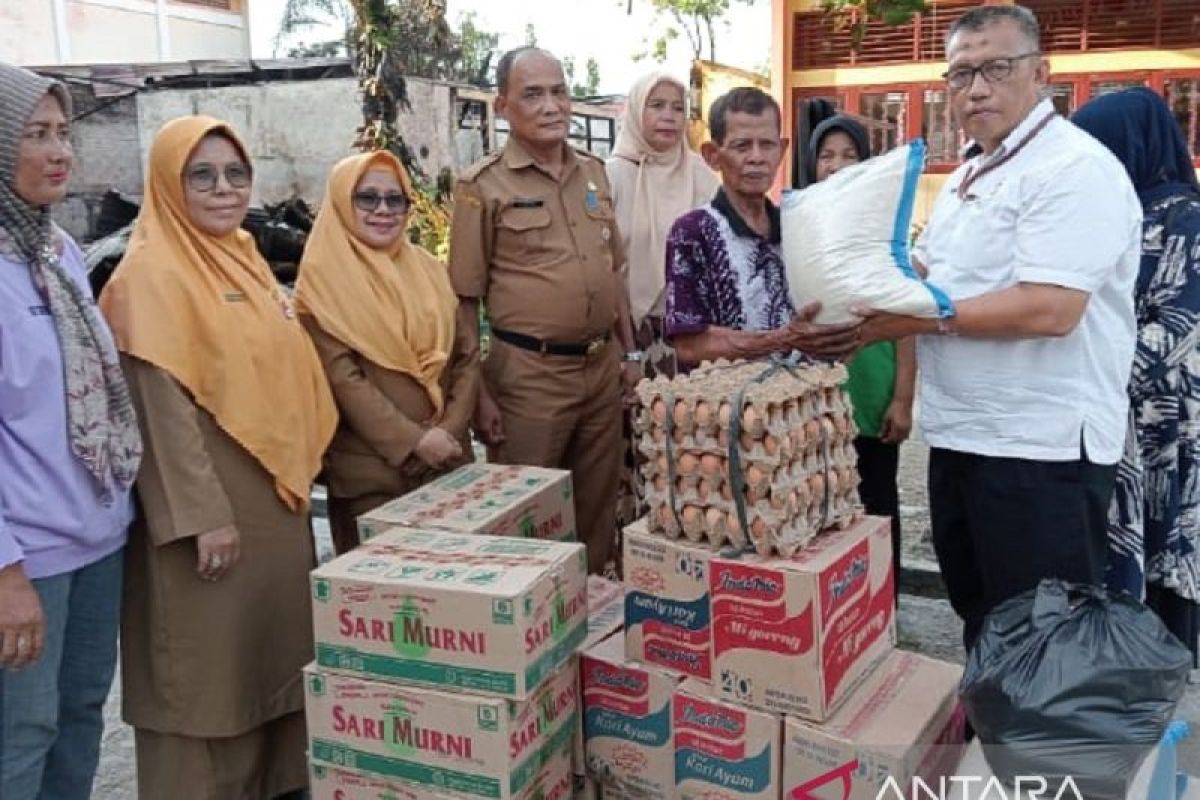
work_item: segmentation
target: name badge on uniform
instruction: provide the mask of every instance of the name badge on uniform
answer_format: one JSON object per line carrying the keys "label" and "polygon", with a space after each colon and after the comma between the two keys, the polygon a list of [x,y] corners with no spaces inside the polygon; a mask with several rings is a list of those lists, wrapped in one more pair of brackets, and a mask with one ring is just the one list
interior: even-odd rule
{"label": "name badge on uniform", "polygon": [[593,182],[589,181],[587,185],[587,190],[585,196],[585,202],[586,206],[589,211],[594,211],[598,210],[599,206],[597,187]]}
{"label": "name badge on uniform", "polygon": [[533,198],[515,198],[512,204],[512,208],[540,208],[544,206],[544,200]]}

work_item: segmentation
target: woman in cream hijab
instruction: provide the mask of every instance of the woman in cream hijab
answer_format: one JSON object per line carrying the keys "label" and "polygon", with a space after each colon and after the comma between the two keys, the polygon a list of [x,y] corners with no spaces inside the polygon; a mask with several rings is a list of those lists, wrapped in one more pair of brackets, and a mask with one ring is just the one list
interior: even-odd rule
{"label": "woman in cream hijab", "polygon": [[646,352],[645,364],[647,375],[674,371],[672,355],[663,343],[662,326],[666,241],[671,226],[679,216],[712,200],[719,186],[719,180],[702,159],[688,148],[685,133],[687,119],[684,84],[666,72],[655,71],[639,79],[630,90],[613,154],[606,166],[612,189],[617,220],[627,255],[627,281],[634,327],[639,346]]}
{"label": "woman in cream hijab", "polygon": [[[675,354],[663,338],[663,294],[665,286],[666,241],[671,226],[679,216],[712,200],[720,181],[699,156],[688,148],[685,133],[687,119],[684,84],[664,71],[655,71],[639,79],[630,90],[612,158],[606,164],[618,224],[627,256],[627,286],[636,340],[640,351],[644,376],[675,375]],[[637,451],[631,439],[627,452],[618,502],[618,522],[623,526],[632,522],[643,513],[637,477]]]}
{"label": "woman in cream hijab", "polygon": [[348,157],[335,166],[301,263],[296,298],[301,321],[312,336],[341,414],[341,423],[325,458],[331,527],[337,552],[344,553],[358,543],[356,517],[417,487],[436,476],[471,459],[467,430],[478,392],[478,352],[455,330],[456,299],[445,266],[404,235],[413,191],[401,163],[387,151]]}
{"label": "woman in cream hijab", "polygon": [[285,294],[241,224],[249,204],[253,172],[246,149],[230,126],[214,118],[191,116],[166,123],[151,145],[144,201],[127,252],[101,296],[101,306],[112,327],[141,423],[145,454],[137,482],[141,511],[130,534],[122,639],[123,716],[135,729],[139,797],[187,800],[271,800],[307,786],[301,669],[313,656],[308,574],[315,561],[307,511],[311,484],[336,424],[336,411],[316,355]]}

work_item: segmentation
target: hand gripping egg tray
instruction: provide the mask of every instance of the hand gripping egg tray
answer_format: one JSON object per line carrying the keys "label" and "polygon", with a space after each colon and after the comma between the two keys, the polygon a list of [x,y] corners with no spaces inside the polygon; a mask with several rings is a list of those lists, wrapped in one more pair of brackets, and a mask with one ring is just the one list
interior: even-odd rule
{"label": "hand gripping egg tray", "polygon": [[666,536],[769,554],[793,555],[824,529],[847,527],[861,515],[854,438],[856,434],[849,397],[841,388],[847,374],[843,365],[802,364],[798,357],[765,361],[710,361],[686,375],[643,381],[637,389],[642,406],[635,422],[646,485],[650,530]]}

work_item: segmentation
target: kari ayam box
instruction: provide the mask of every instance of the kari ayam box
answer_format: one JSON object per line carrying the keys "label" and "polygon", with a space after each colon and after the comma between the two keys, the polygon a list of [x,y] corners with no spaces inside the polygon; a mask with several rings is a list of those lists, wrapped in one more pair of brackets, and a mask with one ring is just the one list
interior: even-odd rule
{"label": "kari ayam box", "polygon": [[583,698],[586,762],[590,776],[603,786],[605,796],[615,792],[651,800],[670,800],[674,797],[675,753],[672,731],[672,700],[680,679],[676,674],[656,667],[627,660],[621,636],[617,635],[597,644],[582,655],[580,666]]}
{"label": "kari ayam box", "polygon": [[551,674],[571,659],[587,632],[586,554],[582,545],[530,539],[467,535],[396,528],[315,570],[311,575],[317,664],[322,668],[435,688],[464,691],[519,699],[528,697]]}
{"label": "kari ayam box", "polygon": [[576,523],[570,471],[534,467],[473,463],[464,466],[410,493],[387,503],[359,517],[358,524],[361,539],[368,540],[394,526],[468,533],[568,541],[576,540]]}
{"label": "kari ayam box", "polygon": [[626,585],[625,616],[627,654],[632,659],[665,668],[684,676],[707,680],[712,676],[709,576],[710,561],[718,554],[716,550],[684,540],[674,540],[650,533],[644,518],[624,529],[623,567]]}
{"label": "kari ayam box", "polygon": [[963,755],[965,715],[956,695],[963,668],[907,652],[894,651],[825,723],[817,724],[788,717],[784,730],[784,796],[790,800],[818,800],[834,797],[844,800],[875,800],[882,795],[894,796],[896,788],[907,798],[920,778],[926,786],[938,786],[941,778],[952,776]]}
{"label": "kari ayam box", "polygon": [[571,791],[570,745],[579,712],[577,674],[573,664],[558,671],[528,700],[520,701],[423,689],[328,672],[311,665],[305,669],[306,705],[310,761],[319,767],[342,769],[408,785],[421,790],[472,800],[521,800],[540,784],[560,787],[565,798]]}
{"label": "kari ayam box", "polygon": [[894,647],[894,580],[889,519],[867,516],[845,530],[826,532],[793,558],[713,560],[709,571],[712,609],[713,685],[723,698],[819,722],[827,718],[841,702]]}
{"label": "kari ayam box", "polygon": [[781,800],[781,716],[752,709],[717,698],[708,684],[689,678],[681,684],[675,694],[672,707],[676,779],[676,799],[681,800]]}

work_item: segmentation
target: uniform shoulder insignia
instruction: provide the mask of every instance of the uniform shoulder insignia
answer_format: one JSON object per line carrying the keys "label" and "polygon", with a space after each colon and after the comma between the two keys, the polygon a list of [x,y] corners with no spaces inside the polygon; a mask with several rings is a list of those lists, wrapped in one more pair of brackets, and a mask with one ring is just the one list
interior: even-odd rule
{"label": "uniform shoulder insignia", "polygon": [[579,157],[589,159],[603,165],[604,165],[606,160],[586,149],[577,147],[572,144],[572,148]]}
{"label": "uniform shoulder insignia", "polygon": [[502,154],[503,150],[498,150],[486,155],[482,158],[460,172],[458,178],[465,181],[474,181],[480,174],[499,160]]}

